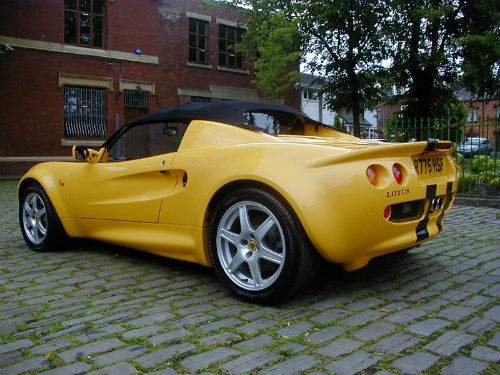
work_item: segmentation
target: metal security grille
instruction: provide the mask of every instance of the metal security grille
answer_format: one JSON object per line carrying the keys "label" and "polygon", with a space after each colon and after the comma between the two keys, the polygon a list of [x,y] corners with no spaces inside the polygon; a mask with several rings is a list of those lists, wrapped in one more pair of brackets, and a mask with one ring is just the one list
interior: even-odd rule
{"label": "metal security grille", "polygon": [[148,109],[148,92],[140,90],[124,90],[124,106],[127,108],[135,108]]}
{"label": "metal security grille", "polygon": [[66,137],[87,137],[106,138],[105,108],[105,89],[84,88],[76,87],[64,87],[64,124]]}

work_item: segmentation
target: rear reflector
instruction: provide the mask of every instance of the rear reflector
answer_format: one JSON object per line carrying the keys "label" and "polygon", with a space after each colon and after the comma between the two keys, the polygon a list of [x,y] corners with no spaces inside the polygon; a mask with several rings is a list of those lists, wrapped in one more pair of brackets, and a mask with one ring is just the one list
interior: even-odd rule
{"label": "rear reflector", "polygon": [[372,165],[373,166],[369,166],[366,171],[366,175],[369,181],[373,186],[377,186],[378,180],[377,176],[376,167]]}
{"label": "rear reflector", "polygon": [[434,145],[434,149],[451,149],[452,145],[450,142],[445,142],[447,143],[435,143]]}
{"label": "rear reflector", "polygon": [[391,215],[391,206],[387,206],[384,210],[384,218],[388,220]]}

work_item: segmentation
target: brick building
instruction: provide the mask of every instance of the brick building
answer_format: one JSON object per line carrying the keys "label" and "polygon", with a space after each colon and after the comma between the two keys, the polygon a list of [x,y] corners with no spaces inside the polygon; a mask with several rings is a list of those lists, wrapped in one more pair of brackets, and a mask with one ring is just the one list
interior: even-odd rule
{"label": "brick building", "polygon": [[[241,55],[232,50],[231,46],[240,39],[244,29],[239,22],[241,14],[237,9],[222,7],[201,8],[199,0],[46,0],[3,0],[0,6],[0,174],[21,173],[37,162],[49,160],[67,160],[72,145],[81,144],[97,147],[118,127],[128,120],[162,107],[175,105],[188,101],[206,101],[230,99],[251,100],[262,100],[251,82],[255,77],[250,63]],[[284,103],[300,109],[300,93],[291,89]]]}

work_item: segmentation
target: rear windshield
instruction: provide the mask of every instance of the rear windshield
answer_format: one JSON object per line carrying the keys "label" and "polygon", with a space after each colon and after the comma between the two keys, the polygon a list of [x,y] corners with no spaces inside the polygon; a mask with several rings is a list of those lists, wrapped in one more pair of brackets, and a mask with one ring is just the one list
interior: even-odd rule
{"label": "rear windshield", "polygon": [[262,112],[244,112],[244,118],[246,125],[256,127],[265,133],[276,136],[282,134],[304,135],[304,125],[298,116],[292,114],[284,113]]}

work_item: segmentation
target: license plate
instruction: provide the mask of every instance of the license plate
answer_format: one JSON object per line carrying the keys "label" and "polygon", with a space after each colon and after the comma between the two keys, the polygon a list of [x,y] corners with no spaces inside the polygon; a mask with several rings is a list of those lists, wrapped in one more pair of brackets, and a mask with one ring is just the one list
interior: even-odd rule
{"label": "license plate", "polygon": [[445,162],[444,157],[425,157],[421,158],[414,158],[413,161],[415,169],[419,177],[426,178],[436,177],[445,175]]}

